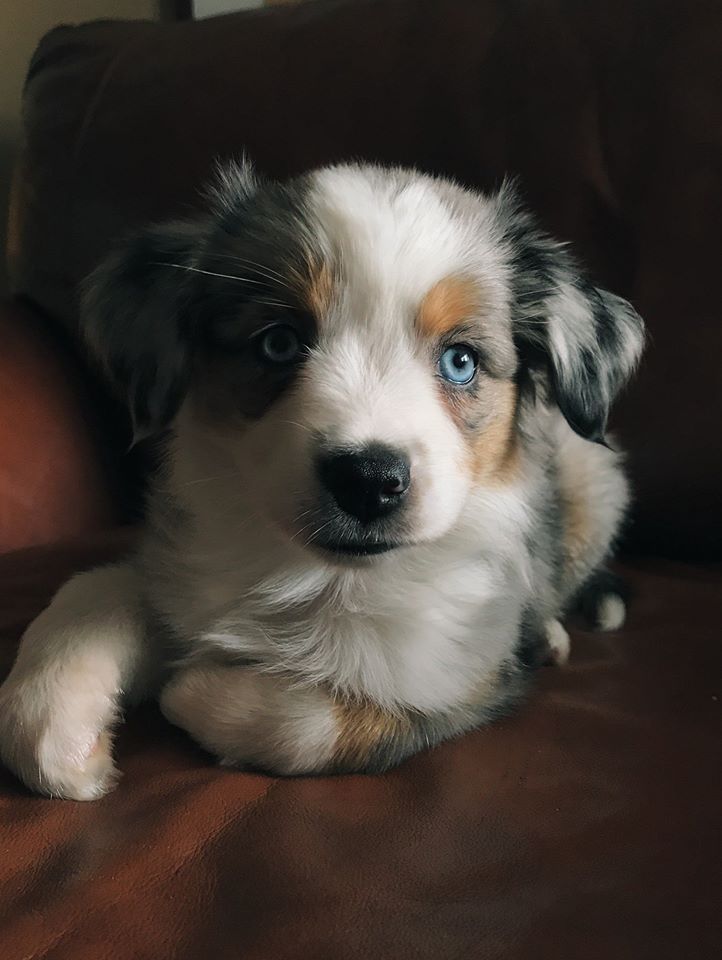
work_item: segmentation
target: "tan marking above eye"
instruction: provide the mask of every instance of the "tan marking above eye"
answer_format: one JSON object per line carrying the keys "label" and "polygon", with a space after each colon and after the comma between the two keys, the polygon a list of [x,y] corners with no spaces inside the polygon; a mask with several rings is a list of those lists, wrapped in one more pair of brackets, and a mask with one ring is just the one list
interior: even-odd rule
{"label": "tan marking above eye", "polygon": [[432,338],[438,338],[463,324],[478,315],[482,299],[478,283],[468,278],[456,276],[449,276],[437,282],[427,293],[421,303],[416,320],[417,328],[422,335]]}
{"label": "tan marking above eye", "polygon": [[333,273],[330,267],[324,263],[309,266],[309,273],[303,283],[303,298],[309,310],[317,320],[323,317],[329,310],[333,292]]}

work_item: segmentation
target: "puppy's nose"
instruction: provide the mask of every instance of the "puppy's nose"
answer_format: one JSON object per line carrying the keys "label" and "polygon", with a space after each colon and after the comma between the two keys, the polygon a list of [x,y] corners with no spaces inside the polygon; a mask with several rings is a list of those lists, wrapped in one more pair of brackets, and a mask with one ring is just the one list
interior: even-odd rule
{"label": "puppy's nose", "polygon": [[318,468],[321,482],[344,511],[364,523],[368,523],[392,513],[401,503],[410,485],[410,464],[406,456],[391,448],[380,445],[371,445],[356,451],[328,452],[319,459]]}

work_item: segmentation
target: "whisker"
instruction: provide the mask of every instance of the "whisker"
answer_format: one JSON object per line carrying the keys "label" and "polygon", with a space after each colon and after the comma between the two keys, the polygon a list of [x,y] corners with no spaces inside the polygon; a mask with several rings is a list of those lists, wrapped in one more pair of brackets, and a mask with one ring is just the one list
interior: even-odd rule
{"label": "whisker", "polygon": [[303,510],[297,516],[292,519],[292,524],[296,524],[305,517],[315,511],[314,507]]}
{"label": "whisker", "polygon": [[246,263],[258,269],[258,272],[263,272],[269,275],[273,275],[279,280],[285,283],[287,279],[284,275],[268,266],[244,257],[241,257],[237,255],[217,253],[212,253],[211,256],[222,259],[226,259],[241,263]]}
{"label": "whisker", "polygon": [[309,521],[309,522],[298,529],[297,532],[292,535],[290,539],[292,541],[294,540],[302,534],[317,521],[317,517],[315,517]]}
{"label": "whisker", "polygon": [[292,310],[294,309],[293,305],[288,303],[276,300],[265,298],[255,297],[257,298],[253,298],[253,302],[274,306],[285,308]]}
{"label": "whisker", "polygon": [[[307,523],[302,526],[291,538],[292,541],[302,534],[312,526],[319,518],[315,508],[312,508],[306,511],[306,515],[310,513],[316,513],[316,515]],[[333,522],[333,517],[320,526],[310,537],[305,540],[305,543],[309,543],[311,539],[332,522]]]}
{"label": "whisker", "polygon": [[[264,286],[262,281],[253,280],[249,278],[241,277],[236,275],[224,274],[182,264],[163,262],[155,262],[155,265],[169,267],[186,271],[224,279],[230,279],[243,283]],[[286,302],[265,298],[254,298],[254,302],[293,310],[294,306]]]}
{"label": "whisker", "polygon": [[240,471],[234,471],[230,473],[214,476],[199,478],[185,482],[179,485],[180,488],[183,488],[194,485],[232,478],[240,475]]}
{"label": "whisker", "polygon": [[308,426],[296,421],[292,420],[284,420],[278,422],[282,425],[292,425],[304,430],[308,433],[313,435],[313,430]]}
{"label": "whisker", "polygon": [[239,282],[248,283],[263,286],[262,282],[239,276],[215,272],[188,265],[168,262],[154,262],[153,265],[169,267],[179,269],[184,271],[196,273],[219,278],[235,280]]}
{"label": "whisker", "polygon": [[333,520],[329,519],[314,531],[310,536],[306,538],[305,543],[306,545],[310,545],[319,534],[333,522]]}

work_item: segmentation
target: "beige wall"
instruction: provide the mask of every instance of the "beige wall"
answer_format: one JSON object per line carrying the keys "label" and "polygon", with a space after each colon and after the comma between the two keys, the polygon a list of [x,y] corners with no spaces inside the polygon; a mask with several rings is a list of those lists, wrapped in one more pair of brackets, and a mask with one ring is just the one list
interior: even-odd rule
{"label": "beige wall", "polygon": [[[156,18],[160,9],[167,10],[169,5],[161,0],[0,0],[0,232],[3,250],[6,233],[7,199],[12,165],[20,133],[20,103],[22,86],[29,59],[40,37],[51,28],[61,23],[74,23],[101,18]],[[0,259],[0,294],[6,290],[4,254]]]}

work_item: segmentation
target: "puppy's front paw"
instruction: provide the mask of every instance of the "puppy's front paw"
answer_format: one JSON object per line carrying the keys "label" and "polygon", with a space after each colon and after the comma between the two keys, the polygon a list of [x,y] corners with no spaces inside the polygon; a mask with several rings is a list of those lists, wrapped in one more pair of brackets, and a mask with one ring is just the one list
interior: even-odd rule
{"label": "puppy's front paw", "polygon": [[569,658],[571,644],[569,635],[561,623],[557,620],[550,620],[545,626],[545,632],[549,657],[552,663],[558,666],[562,666],[566,664]]}
{"label": "puppy's front paw", "polygon": [[624,580],[615,574],[603,569],[593,574],[581,588],[576,599],[579,610],[592,628],[603,631],[617,631],[624,625],[626,617],[626,604],[629,592]]}
{"label": "puppy's front paw", "polygon": [[110,722],[113,713],[111,703],[99,710],[86,702],[53,705],[43,684],[29,681],[15,683],[9,679],[0,690],[0,758],[29,788],[49,796],[83,801],[96,799],[112,789],[118,777],[113,761]]}

